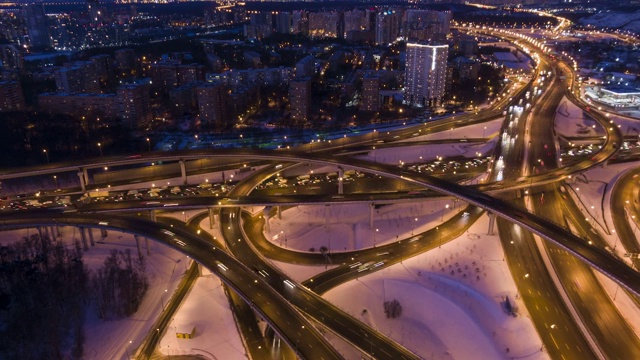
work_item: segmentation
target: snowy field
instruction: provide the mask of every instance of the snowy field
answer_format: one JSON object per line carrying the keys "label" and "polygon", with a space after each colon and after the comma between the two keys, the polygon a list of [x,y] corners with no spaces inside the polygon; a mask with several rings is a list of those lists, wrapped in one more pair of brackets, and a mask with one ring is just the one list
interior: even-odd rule
{"label": "snowy field", "polygon": [[[400,150],[397,148],[381,148],[370,151],[367,155],[359,156],[359,158],[370,161],[393,164],[397,164],[401,161],[408,164],[431,161],[439,157],[443,157],[462,156],[470,158],[477,157],[479,152],[482,156],[488,155],[493,149],[495,145],[495,139],[499,132],[503,119],[497,119],[492,121],[481,124],[476,124],[458,128],[453,128],[449,130],[430,134],[420,135],[407,140],[399,141],[407,145]],[[422,145],[415,145],[411,146],[409,142],[425,141],[452,140],[459,139],[464,140],[457,143],[453,143]],[[485,143],[467,143],[465,140],[470,138],[491,138],[492,140]]]}
{"label": "snowy field", "polygon": [[[168,356],[177,355],[198,355],[208,359],[246,359],[247,357],[223,288],[220,280],[206,269],[202,267],[202,276],[198,278],[168,326],[167,330],[160,342],[160,352]],[[196,336],[191,339],[178,339],[174,334],[180,329],[191,328],[196,326]],[[213,236],[221,237],[220,233],[216,228],[209,230],[209,219],[205,218],[200,224],[201,228]],[[187,213],[188,217],[194,215],[198,212]]]}
{"label": "snowy field", "polygon": [[387,206],[374,210],[373,223],[373,228],[369,228],[370,204],[352,204],[325,206],[299,206],[282,212],[282,220],[275,217],[269,219],[269,231],[264,230],[264,235],[275,245],[298,251],[307,252],[313,247],[317,253],[319,247],[324,246],[332,252],[349,251],[384,245],[428,230],[440,224],[456,214],[458,210],[464,207],[463,202],[445,198],[438,200],[430,200],[415,204],[397,204]]}
{"label": "snowy field", "polygon": [[[507,268],[498,237],[486,235],[489,219],[484,215],[465,235],[438,248],[357,280],[342,285],[326,294],[326,298],[346,311],[425,358],[442,359],[464,359],[475,358],[498,359],[514,357],[526,357],[530,359],[547,359],[546,354],[540,351],[541,343],[522,304],[517,300],[521,316],[514,318],[502,311],[500,304],[506,294],[515,299],[516,289]],[[392,320],[385,317],[382,305],[383,301],[397,299],[403,307],[402,317]],[[278,263],[279,267],[297,280],[302,280],[298,273],[304,267]],[[395,240],[394,226],[387,227],[381,222],[376,224],[388,241]],[[287,213],[298,211],[292,209],[283,212],[283,223],[289,217]],[[292,235],[297,231],[295,225],[291,227]],[[363,247],[372,243],[362,242]],[[307,267],[317,271],[319,267]]]}
{"label": "snowy field", "polygon": [[[582,109],[570,102],[565,97],[562,100],[556,112],[556,121],[555,126],[556,132],[560,135],[569,137],[590,136],[601,136],[605,135],[604,129],[598,125],[594,120],[584,116]],[[610,118],[613,126],[618,126],[619,129],[623,136],[632,135],[640,135],[640,118],[617,115],[618,114],[604,112],[606,116]]]}

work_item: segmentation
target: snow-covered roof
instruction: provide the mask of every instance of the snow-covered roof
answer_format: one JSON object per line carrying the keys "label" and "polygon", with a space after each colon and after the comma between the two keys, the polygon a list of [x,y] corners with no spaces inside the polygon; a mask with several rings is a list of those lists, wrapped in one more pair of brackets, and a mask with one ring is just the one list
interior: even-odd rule
{"label": "snow-covered roof", "polygon": [[640,89],[636,88],[637,87],[618,85],[610,85],[603,87],[602,91],[613,94],[614,95],[640,95]]}
{"label": "snow-covered roof", "polygon": [[494,51],[493,56],[497,61],[508,62],[519,62],[519,60],[515,55],[510,52],[495,52]]}

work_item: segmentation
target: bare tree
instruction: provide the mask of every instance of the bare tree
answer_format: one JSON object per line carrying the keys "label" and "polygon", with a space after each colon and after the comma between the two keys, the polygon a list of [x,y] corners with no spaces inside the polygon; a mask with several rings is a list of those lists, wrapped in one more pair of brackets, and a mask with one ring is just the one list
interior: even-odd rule
{"label": "bare tree", "polygon": [[394,319],[398,317],[402,314],[402,307],[400,303],[397,299],[394,299],[390,301],[384,301],[383,305],[385,314],[386,314],[387,318],[391,318]]}

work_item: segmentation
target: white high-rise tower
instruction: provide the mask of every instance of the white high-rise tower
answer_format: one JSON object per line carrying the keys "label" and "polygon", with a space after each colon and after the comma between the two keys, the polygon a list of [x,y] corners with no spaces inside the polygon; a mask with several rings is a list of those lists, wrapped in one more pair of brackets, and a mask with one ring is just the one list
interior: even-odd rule
{"label": "white high-rise tower", "polygon": [[408,42],[406,48],[405,90],[404,99],[405,103],[418,107],[422,107],[432,105],[439,103],[445,92],[446,70],[448,49],[448,45],[428,45],[420,43]]}

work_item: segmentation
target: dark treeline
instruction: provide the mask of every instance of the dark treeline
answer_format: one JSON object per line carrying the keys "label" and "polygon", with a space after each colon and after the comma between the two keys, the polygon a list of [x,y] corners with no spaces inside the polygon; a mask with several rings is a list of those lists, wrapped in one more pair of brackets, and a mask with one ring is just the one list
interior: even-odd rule
{"label": "dark treeline", "polygon": [[0,314],[0,338],[0,359],[42,359],[81,358],[83,350],[83,333],[84,309],[88,301],[88,273],[82,260],[82,253],[78,244],[70,251],[63,242],[53,241],[46,237],[42,238],[36,234],[9,246],[0,246],[0,290],[4,305]]}
{"label": "dark treeline", "polygon": [[105,261],[103,267],[97,270],[92,277],[91,285],[96,302],[96,309],[98,316],[102,319],[107,319],[113,317],[129,316],[135,312],[140,304],[142,298],[148,287],[148,282],[145,273],[145,261],[143,257],[133,259],[130,250],[120,251],[113,249],[110,255]]}
{"label": "dark treeline", "polygon": [[[66,115],[30,112],[5,112],[0,114],[0,167],[12,167],[47,164],[47,160],[54,162],[82,159],[100,156],[100,150],[96,144],[100,142],[104,145],[102,149],[105,155],[113,153],[129,153],[140,151],[140,142],[133,139],[134,135],[130,128],[118,122],[97,121],[95,118],[83,120]],[[43,152],[45,148],[48,153],[48,160]]]}
{"label": "dark treeline", "polygon": [[60,241],[55,241],[36,234],[8,246],[0,246],[0,338],[0,359],[82,359],[84,350],[84,316],[88,305],[93,304],[100,319],[110,319],[133,314],[137,309],[148,286],[144,259],[133,259],[129,250],[124,252],[113,250],[102,267],[93,273],[83,264],[81,245],[77,242],[71,247]]}

